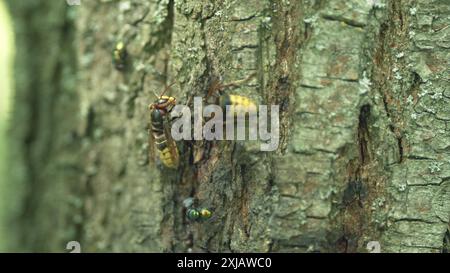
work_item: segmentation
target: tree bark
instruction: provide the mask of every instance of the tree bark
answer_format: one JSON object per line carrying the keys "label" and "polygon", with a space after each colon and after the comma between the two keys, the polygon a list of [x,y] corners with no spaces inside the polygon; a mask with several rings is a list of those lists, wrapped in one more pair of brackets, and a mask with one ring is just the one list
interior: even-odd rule
{"label": "tree bark", "polygon": [[[80,6],[68,6],[62,1],[9,2],[15,19],[18,49],[14,125],[14,171],[24,170],[25,175],[11,178],[23,185],[22,212],[17,221],[22,249],[37,251],[64,251],[67,241],[80,240],[83,252],[109,251],[224,252],[364,252],[369,241],[379,241],[383,252],[443,252],[448,250],[450,211],[450,102],[448,65],[450,5],[442,0],[381,1],[261,0],[235,1],[163,0],[105,1],[82,1]],[[205,97],[211,80],[218,77],[225,83],[244,79],[254,73],[256,78],[228,92],[249,97],[261,104],[280,105],[280,148],[275,152],[261,152],[258,143],[237,141],[179,141],[181,165],[176,171],[149,163],[147,138],[148,118],[147,106],[164,87],[176,81],[172,94],[182,104],[197,96]],[[199,204],[213,210],[213,218],[200,224],[186,221],[183,199],[195,197]],[[128,52],[128,69],[118,72],[112,64],[111,51],[119,40],[124,42]]]}

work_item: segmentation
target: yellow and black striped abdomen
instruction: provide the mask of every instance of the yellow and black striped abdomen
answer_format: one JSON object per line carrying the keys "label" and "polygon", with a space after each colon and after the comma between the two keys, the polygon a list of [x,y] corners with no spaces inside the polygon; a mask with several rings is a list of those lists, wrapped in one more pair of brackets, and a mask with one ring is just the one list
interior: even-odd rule
{"label": "yellow and black striped abdomen", "polygon": [[153,136],[154,145],[159,154],[159,158],[164,165],[169,168],[176,168],[178,165],[178,160],[179,156],[177,147],[171,138],[168,139],[165,132],[166,126],[169,126],[165,122],[162,113],[156,109],[152,111],[151,133]]}
{"label": "yellow and black striped abdomen", "polygon": [[[231,111],[236,113],[247,112],[252,111],[250,110],[256,111],[256,104],[249,98],[243,96],[235,95],[230,95],[226,94],[221,97],[221,107],[225,110],[226,110],[226,106],[230,106]],[[235,106],[240,106],[238,107]]]}
{"label": "yellow and black striped abdomen", "polygon": [[[168,147],[167,147],[162,150],[159,151],[160,155],[159,156],[161,161],[166,167],[171,168],[176,168],[177,166],[177,162],[174,162],[177,160],[173,157],[172,153]],[[175,150],[176,153],[178,158],[178,150]]]}
{"label": "yellow and black striped abdomen", "polygon": [[127,51],[123,42],[118,42],[115,47],[113,53],[113,63],[117,70],[121,70],[125,69],[127,58]]}

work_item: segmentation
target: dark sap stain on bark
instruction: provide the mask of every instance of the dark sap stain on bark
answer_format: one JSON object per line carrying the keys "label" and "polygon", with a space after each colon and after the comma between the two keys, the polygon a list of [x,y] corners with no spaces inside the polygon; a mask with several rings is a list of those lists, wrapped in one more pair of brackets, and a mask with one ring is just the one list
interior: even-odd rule
{"label": "dark sap stain on bark", "polygon": [[361,165],[365,165],[366,164],[370,161],[369,144],[369,137],[368,120],[370,117],[371,106],[367,104],[361,107],[359,116],[358,133],[359,152]]}

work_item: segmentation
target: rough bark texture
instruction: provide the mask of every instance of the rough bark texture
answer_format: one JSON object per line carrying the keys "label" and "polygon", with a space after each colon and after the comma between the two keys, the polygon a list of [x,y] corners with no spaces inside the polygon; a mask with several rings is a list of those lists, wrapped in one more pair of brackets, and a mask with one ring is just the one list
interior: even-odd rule
{"label": "rough bark texture", "polygon": [[[17,73],[17,94],[14,132],[16,156],[22,160],[26,176],[15,178],[26,190],[23,199],[23,214],[18,220],[23,236],[21,243],[28,251],[63,251],[66,241],[79,240],[83,251],[117,251],[306,252],[365,252],[368,241],[380,241],[382,252],[446,252],[449,234],[450,204],[450,95],[449,90],[450,6],[447,0],[375,1],[252,0],[244,1],[158,0],[110,1],[85,1],[78,7],[68,7],[61,1],[10,2],[16,23],[18,50],[17,68],[28,68]],[[177,80],[172,94],[183,104],[194,96],[205,96],[211,79],[219,77],[225,83],[246,78],[253,73],[257,75],[253,80],[229,92],[247,96],[262,104],[279,104],[281,109],[281,144],[277,152],[260,152],[258,142],[180,142],[181,166],[176,172],[148,164],[147,141],[148,105],[165,85]],[[188,197],[197,197],[199,204],[214,209],[214,217],[206,223],[191,223],[185,219],[182,201]],[[111,53],[116,41],[125,41],[129,54],[129,69],[120,73],[111,65]]]}

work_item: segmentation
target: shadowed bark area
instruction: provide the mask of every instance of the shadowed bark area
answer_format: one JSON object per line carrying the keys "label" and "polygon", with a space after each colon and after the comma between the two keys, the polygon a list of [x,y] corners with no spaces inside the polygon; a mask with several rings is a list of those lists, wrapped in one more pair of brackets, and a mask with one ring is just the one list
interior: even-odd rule
{"label": "shadowed bark area", "polygon": [[74,129],[77,119],[79,104],[76,88],[76,60],[74,39],[75,35],[72,18],[64,1],[7,1],[13,19],[16,44],[14,108],[11,115],[10,142],[11,159],[8,163],[9,167],[9,181],[12,190],[9,194],[14,195],[17,201],[14,205],[16,211],[11,212],[9,231],[13,234],[11,240],[16,242],[13,251],[65,251],[65,241],[77,236],[82,201],[77,198],[80,168],[79,153],[79,143]]}
{"label": "shadowed bark area", "polygon": [[[27,176],[17,178],[25,187],[23,214],[18,220],[23,229],[23,247],[38,251],[63,251],[67,241],[80,240],[84,252],[104,251],[309,252],[365,252],[368,241],[380,241],[382,252],[448,252],[450,209],[450,122],[448,83],[449,25],[450,8],[446,2],[437,0],[385,1],[294,1],[256,0],[242,1],[158,0],[135,1],[84,1],[77,7],[41,1],[26,5],[10,1],[16,24],[18,44],[18,69],[28,67],[27,72],[17,72],[16,126],[14,130],[16,154]],[[225,92],[249,97],[259,104],[276,104],[280,106],[280,147],[274,152],[261,152],[259,141],[179,141],[180,167],[174,171],[148,161],[148,105],[165,86],[176,81],[171,93],[181,105],[191,101],[194,96],[206,97],[212,79],[219,78],[224,84],[245,79],[254,74],[253,79]],[[213,209],[213,218],[197,224],[186,219],[183,199],[194,197],[200,206]],[[126,70],[117,71],[112,64],[112,51],[118,42],[125,43],[128,54]]]}

